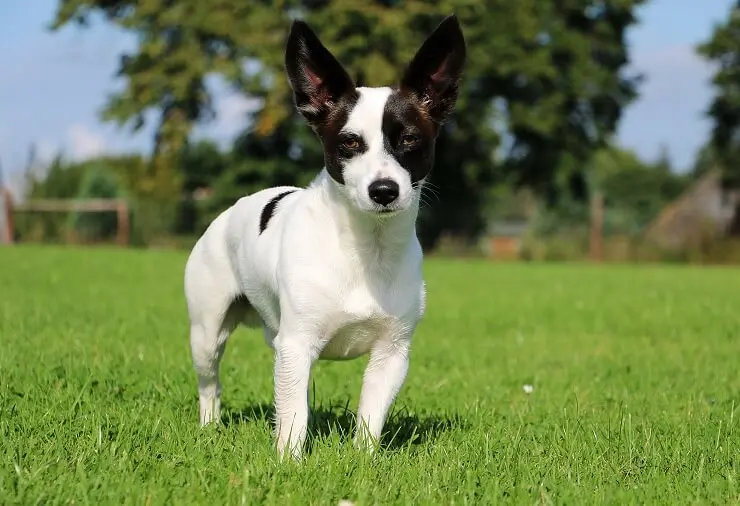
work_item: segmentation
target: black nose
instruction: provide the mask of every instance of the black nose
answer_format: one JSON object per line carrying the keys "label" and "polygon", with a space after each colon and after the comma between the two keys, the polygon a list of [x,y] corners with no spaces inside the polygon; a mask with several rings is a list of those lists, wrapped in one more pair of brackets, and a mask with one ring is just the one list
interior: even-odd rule
{"label": "black nose", "polygon": [[375,202],[384,206],[386,206],[395,201],[399,194],[399,187],[397,183],[390,179],[381,179],[376,181],[375,181],[369,185],[368,190],[370,198]]}

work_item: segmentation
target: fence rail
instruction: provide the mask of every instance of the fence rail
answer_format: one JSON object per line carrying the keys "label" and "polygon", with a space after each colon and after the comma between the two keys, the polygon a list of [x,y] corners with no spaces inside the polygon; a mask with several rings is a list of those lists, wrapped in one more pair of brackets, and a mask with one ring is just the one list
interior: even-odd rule
{"label": "fence rail", "polygon": [[123,199],[89,199],[85,200],[75,199],[43,199],[31,200],[27,202],[14,204],[8,191],[0,189],[0,196],[4,197],[4,204],[0,212],[4,210],[6,227],[4,240],[8,243],[14,242],[13,214],[21,212],[116,212],[117,219],[116,242],[122,246],[128,245],[130,236],[129,206],[127,201]]}

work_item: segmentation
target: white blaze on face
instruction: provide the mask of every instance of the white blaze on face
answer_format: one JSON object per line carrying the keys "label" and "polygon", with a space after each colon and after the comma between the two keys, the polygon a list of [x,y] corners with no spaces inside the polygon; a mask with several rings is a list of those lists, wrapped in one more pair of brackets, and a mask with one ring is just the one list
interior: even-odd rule
{"label": "white blaze on face", "polygon": [[345,133],[350,133],[360,136],[367,146],[367,151],[347,161],[344,166],[343,175],[347,195],[360,210],[372,211],[378,207],[369,197],[368,188],[371,183],[380,179],[391,179],[399,185],[399,197],[390,207],[399,210],[408,208],[413,199],[410,175],[385,149],[382,125],[385,106],[393,90],[387,87],[373,88],[359,87],[358,91],[360,96],[341,131]]}

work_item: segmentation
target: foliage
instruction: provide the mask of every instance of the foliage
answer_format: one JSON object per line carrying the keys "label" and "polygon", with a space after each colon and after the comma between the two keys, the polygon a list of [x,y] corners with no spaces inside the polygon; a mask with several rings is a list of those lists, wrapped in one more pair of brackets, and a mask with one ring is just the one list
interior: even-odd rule
{"label": "foliage", "polygon": [[[61,156],[56,156],[47,167],[39,167],[26,173],[27,185],[27,199],[72,199],[76,197],[85,174],[85,167],[80,165],[68,165]],[[19,235],[24,239],[60,241],[66,239],[67,221],[66,216],[54,213],[24,213],[16,217],[15,226]]]}
{"label": "foliage", "polygon": [[49,165],[48,167],[33,171],[29,171],[27,175],[29,186],[28,193],[28,197],[34,199],[71,199],[75,198],[79,190],[80,184],[87,168],[85,164],[69,164],[60,156],[56,156]]}
{"label": "foliage", "polygon": [[254,130],[247,131],[236,139],[229,156],[229,168],[212,181],[214,195],[206,202],[202,225],[210,221],[220,212],[240,198],[270,186],[294,185],[305,186],[317,175],[317,167],[320,167],[323,153],[313,134],[303,122],[296,121],[282,123],[268,135],[257,135]]}
{"label": "foliage", "polygon": [[[592,159],[587,191],[592,196],[599,192],[604,198],[604,225],[603,232],[606,236],[621,235],[637,237],[665,206],[680,196],[691,182],[691,177],[678,174],[673,171],[668,153],[664,150],[654,162],[643,161],[633,151],[611,146],[596,152]],[[533,217],[531,233],[541,238],[562,236],[563,242],[581,243],[586,247],[590,220],[590,199],[573,199],[566,194],[557,204],[548,208],[539,207]]]}
{"label": "foliage", "polygon": [[672,169],[670,160],[664,150],[655,162],[647,163],[641,160],[631,151],[612,147],[598,152],[594,159],[594,175],[600,178],[600,187],[604,197],[604,203],[607,210],[605,228],[606,234],[614,231],[635,234],[643,230],[667,204],[677,198],[688,186],[689,178],[675,173]]}
{"label": "foliage", "polygon": [[[469,58],[456,115],[440,134],[431,190],[438,201],[421,212],[419,230],[425,245],[432,247],[443,232],[474,238],[482,228],[488,187],[504,180],[531,187],[552,205],[560,194],[584,186],[584,171],[591,156],[615,130],[623,108],[634,98],[639,79],[623,72],[628,60],[624,33],[635,22],[634,11],[645,0],[518,0],[486,0],[404,1],[375,0],[247,2],[232,0],[61,0],[54,27],[59,28],[72,21],[89,22],[95,13],[103,13],[108,21],[139,36],[139,44],[133,54],[123,56],[119,74],[126,79],[125,90],[109,99],[104,116],[140,127],[151,110],[158,112],[157,152],[179,153],[195,123],[212,118],[211,95],[204,82],[214,73],[263,104],[237,143],[238,158],[231,166],[235,173],[220,173],[210,212],[241,195],[277,181],[298,185],[317,172],[322,160],[317,141],[295,114],[283,68],[283,47],[291,17],[305,18],[353,75],[368,85],[393,85],[415,50],[444,15],[455,12],[461,20],[469,46]],[[158,186],[172,193],[181,185],[169,170],[163,170]],[[172,157],[160,166],[155,155],[153,172],[173,165]]]}
{"label": "foliage", "polygon": [[736,269],[693,269],[649,266],[493,265],[489,262],[429,261],[425,268],[429,288],[428,313],[419,327],[407,380],[392,410],[382,447],[371,459],[353,450],[351,431],[366,360],[316,363],[311,394],[311,451],[301,466],[277,464],[272,441],[272,354],[258,330],[240,330],[230,339],[223,363],[223,426],[201,430],[198,424],[196,379],[188,352],[188,324],[182,296],[183,253],[22,247],[0,249],[0,276],[0,337],[0,435],[0,504],[195,504],[336,505],[344,498],[356,504],[732,504],[737,502],[738,410],[737,337],[740,333],[740,272]]}
{"label": "foliage", "polygon": [[[200,202],[195,197],[198,193],[210,189],[218,178],[228,171],[232,164],[230,154],[222,151],[215,143],[205,140],[187,144],[182,148],[177,160],[177,170],[183,180],[183,198],[180,203],[173,232],[177,234],[187,234],[192,235],[203,231],[213,216],[208,216]],[[222,210],[232,203],[219,202]],[[214,199],[208,199],[209,203]]]}
{"label": "foliage", "polygon": [[695,157],[693,165],[689,172],[690,176],[694,179],[698,179],[711,171],[719,169],[720,163],[715,147],[711,141],[711,140],[701,147]]}
{"label": "foliage", "polygon": [[[114,199],[124,197],[120,183],[113,173],[102,162],[88,164],[81,181],[76,198],[84,200],[91,199]],[[78,237],[84,240],[100,240],[111,239],[115,236],[117,227],[117,218],[115,212],[74,212],[68,216],[70,229],[74,230]]]}
{"label": "foliage", "polygon": [[118,74],[126,83],[124,90],[110,96],[102,116],[123,125],[131,124],[136,131],[145,124],[149,112],[159,121],[156,130],[154,156],[151,163],[151,178],[155,183],[150,189],[152,199],[176,198],[180,190],[173,163],[195,123],[212,118],[211,98],[204,79],[214,72],[234,82],[244,81],[246,77],[242,68],[247,48],[260,43],[259,38],[254,38],[255,28],[273,17],[264,6],[254,2],[183,0],[175,2],[167,0],[61,0],[53,26],[57,30],[72,21],[87,25],[94,13],[102,13],[109,22],[137,35],[139,44],[134,54],[122,54]]}
{"label": "foliage", "polygon": [[713,122],[711,146],[724,172],[726,183],[736,187],[740,186],[740,0],[732,6],[726,20],[716,25],[709,39],[698,46],[699,53],[711,62],[716,68],[712,81],[716,94],[707,112]]}
{"label": "foliage", "polygon": [[[57,199],[126,197],[131,210],[132,242],[137,245],[150,244],[158,238],[176,232],[175,221],[180,211],[178,207],[180,199],[156,198],[157,176],[150,171],[151,165],[147,159],[138,155],[122,155],[118,156],[104,156],[79,162],[66,161],[60,155],[42,172],[29,174],[29,189],[27,197],[33,199]],[[23,213],[18,221],[19,232],[26,239],[50,241],[60,241],[69,239],[69,232],[77,227],[88,228],[81,236],[91,233],[96,237],[101,238],[112,233],[115,217],[107,214],[74,213],[68,216],[61,213]],[[175,164],[173,172],[179,174],[182,170]]]}

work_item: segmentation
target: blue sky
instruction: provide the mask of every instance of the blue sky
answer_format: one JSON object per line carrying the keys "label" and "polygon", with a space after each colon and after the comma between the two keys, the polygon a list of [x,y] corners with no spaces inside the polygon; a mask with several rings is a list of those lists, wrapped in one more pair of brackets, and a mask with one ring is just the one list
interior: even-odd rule
{"label": "blue sky", "polygon": [[[134,46],[132,38],[103,24],[84,30],[72,28],[52,34],[44,28],[52,18],[57,0],[2,0],[0,4],[1,33],[0,38],[0,161],[6,173],[15,173],[24,166],[29,144],[36,143],[40,158],[49,158],[61,149],[67,156],[80,159],[104,152],[148,149],[152,130],[146,130],[135,136],[110,124],[101,123],[97,116],[108,94],[120,86],[113,76],[121,52]],[[645,158],[656,157],[661,145],[667,146],[678,169],[689,167],[696,151],[707,137],[710,125],[702,114],[711,99],[710,68],[694,52],[694,46],[708,36],[714,24],[726,16],[733,0],[652,0],[639,11],[640,25],[630,32],[632,66],[646,74],[639,100],[627,110],[618,133],[618,143],[635,150]],[[217,104],[218,120],[200,128],[198,134],[221,140],[229,139],[244,126],[244,115],[249,103],[219,87]]]}

